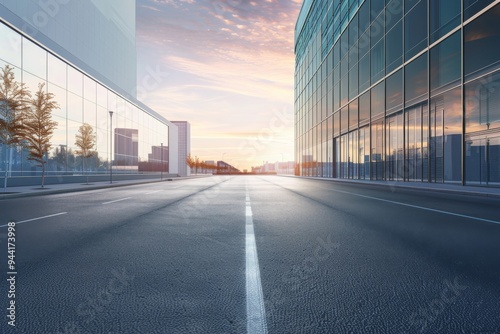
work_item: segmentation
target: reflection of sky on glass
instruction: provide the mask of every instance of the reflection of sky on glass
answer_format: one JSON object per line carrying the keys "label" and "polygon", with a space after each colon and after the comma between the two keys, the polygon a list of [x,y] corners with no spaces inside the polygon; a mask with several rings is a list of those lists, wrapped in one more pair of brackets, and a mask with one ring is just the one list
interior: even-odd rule
{"label": "reflection of sky on glass", "polygon": [[[288,122],[286,130],[272,118],[277,114],[285,113],[293,120],[293,76],[294,72],[293,33],[295,23],[300,7],[301,0],[266,0],[262,1],[230,0],[138,0],[137,6],[138,94],[139,99],[170,120],[185,120],[191,122],[191,153],[205,160],[220,160],[224,154],[224,160],[240,168],[248,168],[266,161],[274,162],[280,160],[293,160],[293,122]],[[275,128],[270,135],[268,130]]]}

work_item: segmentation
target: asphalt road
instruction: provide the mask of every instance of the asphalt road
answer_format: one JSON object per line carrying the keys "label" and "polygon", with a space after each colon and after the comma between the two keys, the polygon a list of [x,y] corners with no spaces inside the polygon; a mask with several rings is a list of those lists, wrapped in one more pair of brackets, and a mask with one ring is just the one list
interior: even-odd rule
{"label": "asphalt road", "polygon": [[[3,277],[0,283],[1,333],[114,333],[422,333],[500,333],[500,199],[375,187],[307,179],[265,176],[214,177],[0,201],[0,269]],[[7,237],[9,221],[15,221],[15,275],[8,267]],[[9,304],[15,300],[15,327],[9,326]]]}

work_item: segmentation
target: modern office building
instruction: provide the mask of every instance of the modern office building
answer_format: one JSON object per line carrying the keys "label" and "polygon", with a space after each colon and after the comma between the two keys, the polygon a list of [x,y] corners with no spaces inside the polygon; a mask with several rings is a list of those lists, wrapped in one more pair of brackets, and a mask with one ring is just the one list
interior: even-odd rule
{"label": "modern office building", "polygon": [[[14,68],[15,79],[25,84],[32,92],[36,90],[39,83],[44,83],[47,91],[53,93],[61,109],[54,110],[53,118],[58,124],[51,141],[52,149],[47,155],[48,175],[76,175],[82,168],[82,159],[75,155],[75,136],[83,123],[89,123],[94,128],[97,141],[95,149],[97,154],[86,167],[94,173],[109,174],[110,166],[119,173],[139,173],[139,165],[150,162],[157,148],[163,146],[168,147],[166,161],[170,162],[168,173],[178,174],[177,127],[160,115],[140,102],[136,98],[135,1],[131,0],[74,1],[60,0],[43,1],[33,0],[20,1],[12,0],[0,0],[0,68],[9,65]],[[8,164],[12,176],[34,176],[39,174],[39,169],[27,159],[26,151],[18,146],[12,157],[8,157],[5,147],[1,147],[1,164],[2,174]]]}
{"label": "modern office building", "polygon": [[479,0],[304,0],[295,28],[295,149],[298,175],[308,176],[376,180],[456,183],[466,185],[500,185],[500,24],[500,1]]}
{"label": "modern office building", "polygon": [[181,176],[190,176],[190,169],[187,165],[187,158],[190,153],[190,124],[186,121],[172,121],[173,124],[177,126],[178,130],[178,151],[179,149],[178,174]]}

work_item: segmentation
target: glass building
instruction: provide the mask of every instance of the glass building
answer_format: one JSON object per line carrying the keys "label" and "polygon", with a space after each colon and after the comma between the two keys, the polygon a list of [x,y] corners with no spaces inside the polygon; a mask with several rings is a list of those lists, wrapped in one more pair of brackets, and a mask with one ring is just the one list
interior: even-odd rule
{"label": "glass building", "polygon": [[[136,86],[135,23],[135,1],[125,1],[107,0],[98,2],[92,1],[18,1],[0,0],[0,68],[10,65],[14,70],[16,81],[24,83],[32,93],[36,91],[39,83],[44,83],[48,92],[53,93],[60,108],[54,111],[52,117],[58,124],[51,141],[53,147],[46,157],[48,176],[75,175],[84,172],[82,158],[76,154],[75,138],[81,125],[87,123],[93,127],[96,137],[96,155],[85,162],[85,171],[97,174],[108,174],[112,161],[113,171],[131,174],[165,171],[176,175],[178,169],[177,128],[169,121],[135,99],[133,92]],[[11,156],[4,145],[0,150],[1,157],[0,176],[4,174],[6,167],[10,176],[38,176],[41,169],[27,159],[27,150],[17,147]],[[69,39],[68,32],[75,34]],[[108,49],[102,46],[109,42]],[[112,118],[108,111],[113,111]],[[97,39],[93,45],[92,38]]]}
{"label": "glass building", "polygon": [[449,183],[500,186],[500,24],[500,1],[477,0],[304,0],[295,28],[295,152],[298,175],[332,178]]}

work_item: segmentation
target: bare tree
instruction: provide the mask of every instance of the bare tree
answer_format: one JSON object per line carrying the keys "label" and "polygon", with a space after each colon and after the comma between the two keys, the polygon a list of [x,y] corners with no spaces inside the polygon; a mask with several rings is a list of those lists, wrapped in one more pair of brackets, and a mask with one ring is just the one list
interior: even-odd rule
{"label": "bare tree", "polygon": [[[80,126],[78,131],[79,133],[75,135],[76,139],[75,145],[80,149],[75,151],[76,154],[81,156],[83,160],[83,168],[85,172],[85,161],[89,158],[95,155],[97,153],[93,149],[95,145],[96,139],[92,126],[88,123],[84,123],[84,124]],[[88,183],[88,171],[87,173],[87,185]]]}
{"label": "bare tree", "polygon": [[0,144],[4,144],[8,151],[6,160],[4,183],[4,190],[6,192],[8,172],[11,167],[9,163],[12,159],[12,150],[14,146],[20,143],[23,124],[22,120],[29,103],[30,94],[23,84],[19,84],[15,79],[12,66],[7,65],[1,70],[0,87]]}
{"label": "bare tree", "polygon": [[58,122],[52,121],[52,111],[59,108],[58,103],[52,99],[54,99],[54,94],[44,91],[44,84],[38,84],[38,90],[32,100],[31,98],[30,106],[23,121],[23,138],[26,142],[25,146],[29,149],[29,156],[28,160],[36,161],[42,169],[42,174],[41,187],[44,188],[45,174],[45,156],[51,148],[50,141]]}

